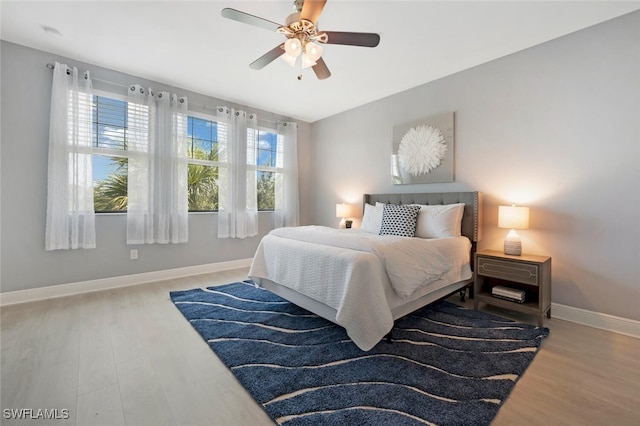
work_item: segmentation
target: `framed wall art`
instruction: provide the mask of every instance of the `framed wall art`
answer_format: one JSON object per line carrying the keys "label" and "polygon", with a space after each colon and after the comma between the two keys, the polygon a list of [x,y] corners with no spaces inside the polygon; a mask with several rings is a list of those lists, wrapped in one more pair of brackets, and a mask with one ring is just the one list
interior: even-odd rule
{"label": "framed wall art", "polygon": [[394,126],[393,131],[392,153],[391,158],[391,176],[394,184],[408,184],[454,182],[454,113],[450,112]]}

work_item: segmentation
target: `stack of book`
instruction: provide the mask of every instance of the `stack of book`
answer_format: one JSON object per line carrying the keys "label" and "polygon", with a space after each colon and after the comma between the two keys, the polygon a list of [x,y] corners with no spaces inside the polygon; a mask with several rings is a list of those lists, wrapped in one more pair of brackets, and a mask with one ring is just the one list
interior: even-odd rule
{"label": "stack of book", "polygon": [[506,287],[502,286],[496,286],[492,288],[492,296],[519,303],[523,303],[525,300],[525,291]]}

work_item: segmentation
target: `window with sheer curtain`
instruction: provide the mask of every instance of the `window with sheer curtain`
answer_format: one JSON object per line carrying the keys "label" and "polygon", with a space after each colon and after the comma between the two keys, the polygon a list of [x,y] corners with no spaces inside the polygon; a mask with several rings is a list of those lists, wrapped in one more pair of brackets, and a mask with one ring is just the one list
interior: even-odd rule
{"label": "window with sheer curtain", "polygon": [[131,85],[129,91],[127,120],[130,125],[127,148],[128,152],[127,234],[127,244],[183,243],[188,241],[187,159],[187,98],[165,92],[155,92],[137,85]]}
{"label": "window with sheer curtain", "polygon": [[[67,93],[52,99],[52,118],[46,248],[50,250],[60,248],[95,247],[94,212],[128,212],[128,243],[135,244],[162,242],[185,242],[187,237],[187,220],[183,207],[173,209],[186,199],[189,212],[206,212],[219,211],[219,237],[244,238],[258,235],[257,211],[274,211],[275,226],[297,225],[297,166],[295,146],[297,129],[295,123],[279,123],[275,126],[258,126],[257,115],[222,107],[216,117],[187,110],[186,100],[167,93],[149,97],[150,91],[134,85],[129,97],[93,90],[87,73],[73,80],[73,70],[61,66],[63,89],[54,86],[53,93]],[[164,158],[173,158],[171,166],[150,159],[157,155],[159,149],[165,149]],[[163,211],[173,211],[165,217],[154,212],[153,204]],[[155,145],[151,142],[163,134],[166,141]],[[66,187],[61,181],[67,179],[74,184]],[[164,102],[169,108],[164,113],[161,107]],[[59,206],[68,204],[66,211]]]}
{"label": "window with sheer curtain", "polygon": [[45,232],[45,250],[95,248],[95,220],[94,216],[91,159],[92,153],[91,132],[92,115],[91,98],[93,90],[89,73],[79,74],[78,70],[56,62],[53,71],[49,137],[47,206]]}
{"label": "window with sheer curtain", "polygon": [[297,226],[299,221],[298,216],[297,124],[292,122],[278,122],[275,131],[259,126],[257,115],[226,107],[218,107],[219,128],[225,129],[219,135],[218,141],[220,153],[218,238],[244,238],[258,235],[258,210],[272,210],[274,214],[274,227]]}
{"label": "window with sheer curtain", "polygon": [[244,238],[256,236],[258,232],[258,218],[255,170],[251,170],[248,166],[255,166],[255,150],[256,138],[252,136],[257,126],[257,116],[253,114],[248,114],[244,111],[226,107],[217,107],[217,119],[221,125],[219,129],[218,140],[221,166],[219,170],[218,181],[218,238]]}
{"label": "window with sheer curtain", "polygon": [[[128,118],[130,105],[126,99],[117,95],[97,91],[93,98],[93,122],[92,127],[94,199],[96,212],[104,213],[127,212],[128,154],[128,148],[130,133],[135,131],[133,124]],[[189,212],[202,212],[217,211],[217,172],[218,165],[217,124],[213,117],[190,112],[187,120],[188,204]]]}
{"label": "window with sheer curtain", "polygon": [[[126,100],[115,95],[97,91],[93,98],[93,123],[92,121],[94,199],[96,212],[104,213],[127,212],[127,194],[128,138],[132,124],[127,118],[129,105]],[[218,210],[218,203],[219,133],[223,138],[226,131],[223,123],[218,123],[215,117],[200,113],[189,112],[187,125],[188,157],[188,206],[190,212],[214,212]],[[276,172],[282,173],[281,167],[276,167],[277,158],[283,154],[283,138],[275,128],[260,126],[255,129],[247,129],[247,137],[255,140],[247,145],[249,149],[254,149],[255,153],[246,158],[255,158],[255,164],[248,167],[256,171],[256,186],[258,211],[275,211],[275,200]]]}
{"label": "window with sheer curtain", "polygon": [[299,200],[298,177],[297,154],[297,124],[294,122],[279,122],[277,126],[278,139],[276,161],[276,168],[274,190],[274,224],[275,228],[287,226],[299,226]]}

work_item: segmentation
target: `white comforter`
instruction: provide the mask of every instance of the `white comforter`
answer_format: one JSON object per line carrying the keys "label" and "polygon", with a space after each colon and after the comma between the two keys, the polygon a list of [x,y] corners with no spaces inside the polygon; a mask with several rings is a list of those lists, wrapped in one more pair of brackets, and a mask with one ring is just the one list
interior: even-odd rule
{"label": "white comforter", "polygon": [[440,278],[451,266],[443,255],[425,239],[373,234],[355,231],[345,231],[322,226],[303,226],[274,229],[270,235],[318,244],[372,253],[377,255],[385,268],[393,288],[398,295],[405,297],[410,296],[418,289]]}
{"label": "white comforter", "polygon": [[[340,230],[318,226],[301,227],[276,229],[263,238],[254,257],[249,275],[259,286],[262,279],[267,279],[299,292],[336,310],[336,323],[344,327],[352,340],[363,350],[370,350],[393,327],[393,319],[387,295],[389,284],[397,295],[406,298],[417,292],[421,292],[432,283],[438,280],[450,271],[452,265],[434,240],[369,234],[355,230]],[[460,269],[456,261],[453,269]]]}

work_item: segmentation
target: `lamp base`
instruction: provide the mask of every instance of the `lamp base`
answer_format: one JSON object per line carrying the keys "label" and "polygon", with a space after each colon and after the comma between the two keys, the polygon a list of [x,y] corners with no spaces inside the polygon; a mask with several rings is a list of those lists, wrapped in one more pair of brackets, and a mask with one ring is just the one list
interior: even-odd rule
{"label": "lamp base", "polygon": [[508,255],[522,256],[522,248],[521,243],[519,240],[518,242],[508,241],[505,240],[504,245],[504,253]]}
{"label": "lamp base", "polygon": [[504,242],[504,253],[509,255],[522,256],[522,247],[519,235],[512,229],[507,235]]}

